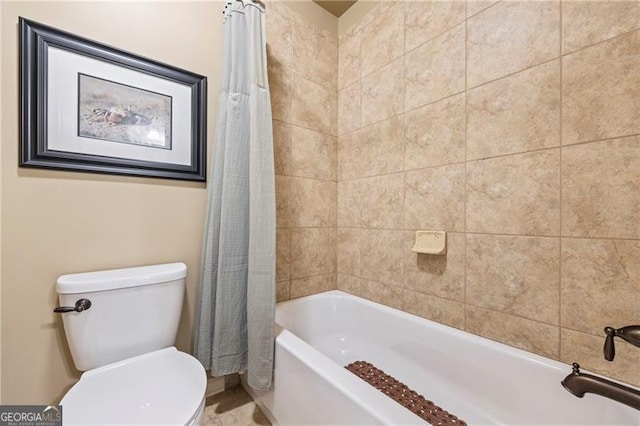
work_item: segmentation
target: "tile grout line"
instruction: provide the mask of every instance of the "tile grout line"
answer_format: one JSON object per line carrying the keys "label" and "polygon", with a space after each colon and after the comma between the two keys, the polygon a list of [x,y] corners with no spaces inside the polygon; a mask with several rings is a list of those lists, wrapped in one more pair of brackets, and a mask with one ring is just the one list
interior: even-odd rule
{"label": "tile grout line", "polygon": [[468,16],[465,18],[469,19],[477,16],[489,9],[493,7],[502,2],[502,0],[499,0],[494,3],[475,13],[474,15]]}
{"label": "tile grout line", "polygon": [[[563,241],[562,234],[562,209],[563,205],[562,200],[562,188],[563,182],[562,178],[563,144],[563,105],[564,101],[563,94],[563,65],[564,59],[561,55],[560,60],[560,83],[559,88],[560,92],[559,119],[559,139],[560,143],[559,160],[559,227],[558,231],[560,235],[559,239],[558,256],[558,359],[561,360],[563,356],[562,351],[562,245]],[[562,56],[563,34],[563,25],[562,0],[559,0],[559,47],[560,53]]]}
{"label": "tile grout line", "polygon": [[340,42],[338,34],[335,35],[336,47],[335,75],[336,85],[336,106],[337,114],[335,126],[336,131],[334,151],[331,160],[332,163],[330,169],[335,184],[334,189],[335,194],[332,209],[332,213],[333,221],[331,229],[333,230],[332,235],[333,242],[332,246],[333,252],[332,257],[334,274],[333,289],[338,289],[338,275],[337,271],[338,259],[337,215],[338,211],[338,161],[340,137],[340,95],[341,91],[340,86],[339,62],[340,58]]}
{"label": "tile grout line", "polygon": [[341,182],[360,180],[377,177],[388,176],[406,172],[418,172],[426,170],[450,166],[463,165],[467,163],[492,160],[501,158],[539,153],[547,151],[558,150],[562,147],[557,146],[556,147],[542,148],[530,151],[498,155],[498,156],[479,159],[474,159],[466,161],[462,161],[447,163],[432,165],[418,168],[402,170],[398,170],[372,175],[358,176],[360,177],[343,178]]}
{"label": "tile grout line", "polygon": [[[406,83],[405,79],[406,71],[406,60],[407,54],[406,50],[407,34],[407,13],[406,4],[403,4],[403,42],[402,65],[402,109],[403,113],[401,134],[402,132],[402,157],[403,171],[402,194],[402,207],[401,220],[404,227],[405,225],[406,197],[406,181],[407,179],[405,170],[406,168],[406,116],[404,112],[406,108]],[[400,303],[403,309],[406,310],[406,301],[404,288],[406,284],[406,275],[404,257],[404,239],[401,252],[401,268],[402,278],[401,280],[403,288],[401,292]]]}
{"label": "tile grout line", "polygon": [[465,35],[464,48],[465,90],[464,94],[465,98],[464,111],[464,141],[465,145],[464,164],[464,220],[463,224],[464,232],[464,236],[463,240],[464,248],[463,279],[463,308],[464,312],[463,323],[464,330],[467,330],[467,244],[467,211],[468,213],[467,199],[468,173],[467,175],[468,153],[468,56],[467,52],[468,40],[468,19],[467,15],[468,11],[468,4],[469,0],[465,0],[465,14],[464,27]]}
{"label": "tile grout line", "polygon": [[579,48],[565,53],[561,51],[561,55],[564,57],[572,55],[575,53],[580,52],[586,49],[606,43],[614,40],[619,38],[623,38],[630,35],[636,31],[640,31],[640,27],[638,27],[633,29],[616,35],[611,37]]}
{"label": "tile grout line", "polygon": [[[452,234],[475,235],[481,235],[501,237],[526,238],[534,238],[557,239],[561,238],[568,239],[591,240],[604,241],[640,242],[640,238],[601,237],[576,236],[541,234],[534,235],[530,234],[506,233],[471,231],[452,230],[454,231],[447,231]],[[347,225],[339,225],[338,228],[347,229],[365,229],[375,231],[387,231],[410,232],[416,231],[412,228],[393,228],[371,227]],[[325,229],[330,227],[291,227],[291,229],[309,228],[316,229]],[[284,229],[288,227],[280,227]]]}
{"label": "tile grout line", "polygon": [[334,251],[333,255],[335,274],[334,288],[339,290],[338,279],[338,246],[339,242],[338,237],[338,225],[337,220],[338,216],[338,195],[339,173],[339,158],[341,134],[341,122],[340,117],[341,103],[340,98],[341,92],[345,89],[341,83],[340,72],[340,54],[341,44],[339,35],[336,35],[337,49],[336,74],[337,86],[337,106],[338,114],[336,127],[337,131],[334,162],[335,161],[333,168],[335,180],[335,192],[334,215],[335,224]]}
{"label": "tile grout line", "polygon": [[[293,86],[294,82],[293,77],[293,68],[294,54],[293,50],[294,38],[294,28],[295,26],[293,21],[291,21],[291,35],[290,56],[291,60],[289,66],[289,86],[290,93],[289,100],[289,111],[288,118],[293,122],[293,99],[294,93]],[[291,287],[293,272],[292,243],[292,233],[290,229],[289,234],[289,276],[287,296],[287,300],[291,300]],[[289,221],[290,226],[291,224],[291,203],[290,201],[292,197],[290,180],[287,179],[287,214]],[[293,141],[293,136],[291,131],[290,133],[289,150],[289,163],[286,170],[290,171],[292,161]]]}
{"label": "tile grout line", "polygon": [[512,77],[520,73],[531,70],[534,68],[542,66],[554,61],[560,59],[562,55],[557,55],[540,62],[533,64],[527,66],[523,68],[507,74],[500,76],[496,78],[485,81],[474,86],[468,88],[468,90],[475,90],[479,88],[483,87],[507,78]]}

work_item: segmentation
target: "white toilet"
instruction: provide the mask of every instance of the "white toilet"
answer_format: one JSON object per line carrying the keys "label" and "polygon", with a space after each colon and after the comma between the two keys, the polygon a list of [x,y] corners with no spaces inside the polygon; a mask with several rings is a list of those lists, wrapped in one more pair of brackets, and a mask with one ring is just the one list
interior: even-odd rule
{"label": "white toilet", "polygon": [[61,306],[55,310],[62,313],[66,336],[76,368],[84,372],[79,380],[66,394],[61,401],[64,424],[155,425],[199,425],[203,414],[207,378],[203,365],[193,357],[173,347],[181,314],[187,269],[184,263],[167,264],[67,275],[59,277],[56,287]]}

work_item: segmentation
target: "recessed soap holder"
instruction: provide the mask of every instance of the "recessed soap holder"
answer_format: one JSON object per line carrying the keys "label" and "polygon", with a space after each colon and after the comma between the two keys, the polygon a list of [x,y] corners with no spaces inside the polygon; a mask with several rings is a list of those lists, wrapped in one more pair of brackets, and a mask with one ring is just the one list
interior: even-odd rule
{"label": "recessed soap holder", "polygon": [[435,255],[445,255],[447,250],[446,235],[446,231],[416,231],[415,242],[414,246],[412,249],[413,252]]}

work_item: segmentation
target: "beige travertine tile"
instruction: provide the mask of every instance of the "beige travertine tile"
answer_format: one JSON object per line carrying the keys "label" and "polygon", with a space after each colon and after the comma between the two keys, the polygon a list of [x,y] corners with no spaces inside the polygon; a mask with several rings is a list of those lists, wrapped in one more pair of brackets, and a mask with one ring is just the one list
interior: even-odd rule
{"label": "beige travertine tile", "polygon": [[361,57],[362,77],[386,65],[402,55],[404,51],[404,3],[396,3],[391,6],[383,13],[378,14],[375,18],[362,29],[361,53]]}
{"label": "beige travertine tile", "polygon": [[280,68],[285,69],[290,69],[292,62],[292,31],[293,25],[291,21],[281,14],[277,13],[270,13],[265,15],[266,25],[266,35],[267,57],[269,63],[275,62],[278,63]]}
{"label": "beige travertine tile", "polygon": [[293,92],[292,75],[290,66],[286,66],[272,59],[268,55],[268,77],[270,89],[270,95],[272,114],[272,119],[281,120],[287,122],[291,122],[291,111]]}
{"label": "beige travertine tile", "polygon": [[585,47],[630,31],[640,28],[640,2],[633,0],[629,1],[625,0],[603,1],[592,0],[588,1],[564,1],[562,7],[563,54],[580,48]]}
{"label": "beige travertine tile", "polygon": [[395,6],[396,6],[397,2],[391,1],[382,1],[377,3],[374,8],[363,16],[357,23],[353,25],[347,30],[346,35],[352,35],[359,31],[361,32],[366,26],[375,21],[379,19],[383,15],[390,9]]}
{"label": "beige travertine tile", "polygon": [[293,81],[293,96],[291,108],[292,120],[293,124],[321,132],[325,134],[337,135],[337,92],[326,88],[316,83],[294,74]]}
{"label": "beige travertine tile", "polygon": [[558,327],[478,307],[466,305],[466,331],[521,349],[554,359],[559,359],[559,331]]}
{"label": "beige travertine tile", "polygon": [[559,238],[550,238],[467,234],[466,247],[466,303],[555,325],[559,324],[559,286],[560,242]]}
{"label": "beige travertine tile", "polygon": [[405,51],[410,51],[422,44],[463,21],[465,18],[465,2],[460,0],[437,0],[435,1],[419,1],[407,2],[405,9]]}
{"label": "beige travertine tile", "polygon": [[550,235],[554,236],[559,234],[559,148],[542,151],[471,162],[467,163],[467,203],[466,208],[467,216],[466,226],[468,232],[537,235]]}
{"label": "beige travertine tile", "polygon": [[340,90],[338,96],[338,112],[339,110],[338,119],[339,135],[359,129],[361,126],[361,87],[359,81],[351,85]]}
{"label": "beige travertine tile", "polygon": [[405,116],[405,145],[404,158],[405,170],[406,170],[465,161],[465,95],[461,94],[408,112]]}
{"label": "beige travertine tile", "polygon": [[402,58],[387,65],[362,79],[361,121],[363,126],[365,126],[397,115],[403,112],[404,92],[403,70],[404,62]]}
{"label": "beige travertine tile", "polygon": [[479,87],[468,92],[467,109],[467,159],[475,159],[560,146],[560,60],[555,60]]}
{"label": "beige travertine tile", "polygon": [[339,144],[339,157],[338,174],[340,179],[351,179],[361,177],[384,174],[402,171],[403,167],[403,119],[399,117],[394,117],[341,137]]}
{"label": "beige travertine tile", "polygon": [[290,205],[291,227],[316,227],[335,226],[333,209],[335,209],[336,204],[336,183],[314,179],[300,178],[289,178],[290,186]]}
{"label": "beige travertine tile", "polygon": [[402,225],[403,173],[393,174],[361,179],[360,183],[361,197],[361,208],[360,215],[361,225],[366,227],[390,229],[400,229]]}
{"label": "beige travertine tile", "polygon": [[402,229],[402,221],[403,175],[400,173],[339,182],[338,206],[337,211],[338,227],[368,227],[390,229]]}
{"label": "beige travertine tile", "polygon": [[272,120],[273,130],[274,160],[275,175],[289,175],[289,167],[291,163],[291,142],[292,132],[290,124],[277,120]]}
{"label": "beige travertine tile", "polygon": [[503,1],[470,18],[467,23],[467,82],[469,88],[559,56],[560,19],[559,1]]}
{"label": "beige travertine tile", "polygon": [[615,362],[609,362],[604,359],[602,350],[605,338],[604,331],[595,336],[566,329],[561,329],[561,361],[570,365],[574,362],[578,362],[582,368],[590,370],[637,386],[640,385],[640,351],[633,346],[621,340],[616,341],[616,351]]}
{"label": "beige travertine tile", "polygon": [[406,231],[405,235],[404,256],[404,288],[415,291],[458,301],[464,302],[465,268],[465,239],[463,233],[447,233],[447,255],[439,255],[419,254],[412,251],[415,241],[415,231]]}
{"label": "beige travertine tile", "polygon": [[276,282],[290,280],[291,258],[291,251],[290,228],[277,228],[276,233]]}
{"label": "beige travertine tile", "polygon": [[337,289],[356,295],[360,294],[360,283],[361,279],[357,277],[351,275],[341,274],[337,274]]}
{"label": "beige travertine tile", "polygon": [[333,90],[337,90],[337,68],[338,54],[337,37],[324,30],[316,28],[305,21],[294,21],[292,42],[293,48],[293,56],[292,60],[293,68],[293,72]]}
{"label": "beige travertine tile", "polygon": [[292,127],[290,174],[294,176],[299,176],[326,180],[330,180],[334,179],[333,172],[333,163],[335,159],[335,152],[337,148],[337,138],[333,136],[327,135],[311,130],[295,126]]}
{"label": "beige travertine tile", "polygon": [[465,25],[461,24],[410,52],[405,55],[405,111],[407,111],[465,90]]}
{"label": "beige travertine tile", "polygon": [[402,295],[404,304],[404,310],[412,314],[456,328],[464,329],[465,319],[465,308],[463,304],[458,302],[408,290],[404,290]]}
{"label": "beige travertine tile", "polygon": [[291,283],[291,298],[297,298],[336,289],[336,274],[325,274],[323,275],[315,276],[292,280]]}
{"label": "beige travertine tile", "polygon": [[361,241],[364,230],[360,228],[337,228],[337,269],[338,273],[358,276],[362,276],[361,272],[362,270],[361,255],[360,251],[361,247]]}
{"label": "beige travertine tile", "polygon": [[597,335],[601,335],[605,326],[619,327],[637,323],[640,300],[640,241],[580,239],[564,238],[562,243],[561,310],[562,327]]}
{"label": "beige travertine tile", "polygon": [[362,278],[399,286],[403,284],[403,257],[404,235],[403,231],[372,229],[365,229],[360,235],[360,249],[362,269]]}
{"label": "beige travertine tile", "polygon": [[498,0],[466,0],[467,8],[467,17],[470,17],[486,9],[490,6],[498,2]]}
{"label": "beige travertine tile", "polygon": [[567,236],[613,238],[631,238],[640,239],[640,136],[577,145],[563,148],[562,167],[562,234]]}
{"label": "beige travertine tile", "polygon": [[288,280],[284,281],[277,281],[276,284],[276,303],[288,300],[290,299],[290,293],[289,295],[290,285],[291,280]]}
{"label": "beige travertine tile", "polygon": [[563,57],[563,104],[562,108],[563,120],[563,144],[568,144],[640,133],[640,58],[640,30],[630,34],[596,45]]}
{"label": "beige travertine tile", "polygon": [[[335,272],[335,229],[329,228],[293,228],[291,231],[291,278],[294,279],[325,274],[330,274]],[[300,297],[294,296],[293,287],[291,297]]]}
{"label": "beige travertine tile", "polygon": [[301,18],[299,14],[293,11],[289,6],[287,2],[276,0],[267,0],[267,6],[272,14],[277,14],[281,16],[285,19],[292,22],[296,20]]}
{"label": "beige travertine tile", "polygon": [[342,88],[359,80],[361,76],[361,58],[360,54],[361,46],[361,32],[358,31],[352,35],[346,37],[339,45],[338,75],[339,79],[339,87]]}
{"label": "beige travertine tile", "polygon": [[388,285],[373,281],[362,279],[360,281],[360,292],[359,296],[390,307],[398,309],[403,309],[402,289],[393,285]]}
{"label": "beige travertine tile", "polygon": [[361,193],[362,184],[360,180],[353,180],[349,181],[339,181],[337,184],[338,191],[337,198],[337,227],[358,227],[362,226],[361,215],[362,202]]}
{"label": "beige travertine tile", "polygon": [[406,172],[404,212],[404,229],[430,229],[452,231],[464,231],[464,187],[465,173],[463,164],[457,164],[430,168],[417,171]]}
{"label": "beige travertine tile", "polygon": [[276,209],[276,227],[289,227],[291,222],[290,207],[290,186],[289,177],[287,176],[275,175]]}

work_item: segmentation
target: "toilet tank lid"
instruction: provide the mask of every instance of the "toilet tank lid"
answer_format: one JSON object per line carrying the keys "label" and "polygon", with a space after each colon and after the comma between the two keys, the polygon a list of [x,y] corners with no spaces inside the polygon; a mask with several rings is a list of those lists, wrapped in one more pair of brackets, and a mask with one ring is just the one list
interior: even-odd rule
{"label": "toilet tank lid", "polygon": [[186,277],[187,268],[184,263],[172,263],[166,264],[98,271],[64,275],[59,277],[56,284],[56,291],[60,294],[71,294],[92,292],[156,284],[182,279]]}

